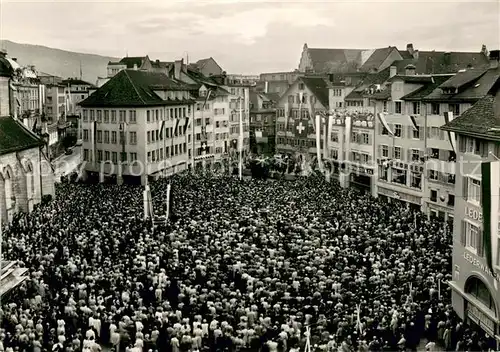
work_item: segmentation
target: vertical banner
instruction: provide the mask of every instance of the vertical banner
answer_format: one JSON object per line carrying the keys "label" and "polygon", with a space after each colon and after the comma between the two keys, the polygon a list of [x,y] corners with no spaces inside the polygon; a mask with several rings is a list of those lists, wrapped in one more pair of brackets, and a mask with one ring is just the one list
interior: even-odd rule
{"label": "vertical banner", "polygon": [[500,161],[496,161],[492,162],[483,162],[481,165],[481,173],[482,177],[481,184],[481,203],[483,215],[483,243],[484,253],[488,267],[493,271],[493,264],[497,262],[496,251],[492,251],[498,243],[497,237],[498,229],[499,196],[500,172]]}
{"label": "vertical banner", "polygon": [[166,208],[166,217],[167,221],[168,221],[170,213],[170,198],[171,186],[170,182],[167,186],[167,191]]}
{"label": "vertical banner", "polygon": [[331,134],[331,125],[333,118],[330,113],[326,113],[324,118],[326,120],[324,124],[324,140],[323,157],[325,160],[329,158],[329,137]]}
{"label": "vertical banner", "polygon": [[[448,131],[448,136],[453,152],[456,153],[457,151],[456,144],[455,133],[453,132]],[[444,115],[445,124],[449,123],[450,122],[454,119],[453,112],[445,112]]]}
{"label": "vertical banner", "polygon": [[323,172],[323,165],[321,157],[321,127],[321,116],[317,113],[315,117],[316,133],[316,151],[317,161],[318,167],[321,172]]}
{"label": "vertical banner", "polygon": [[349,165],[350,155],[350,151],[351,135],[352,119],[348,112],[345,116],[345,152],[346,158],[345,158],[348,162]]}
{"label": "vertical banner", "polygon": [[285,124],[285,135],[288,128],[289,112],[289,106],[288,102],[286,103],[285,104],[284,110]]}
{"label": "vertical banner", "polygon": [[242,167],[243,162],[242,158],[243,146],[243,106],[242,101],[243,100],[240,96],[239,103],[239,130],[238,149],[238,153],[239,157],[238,162],[239,178],[241,181],[242,177]]}

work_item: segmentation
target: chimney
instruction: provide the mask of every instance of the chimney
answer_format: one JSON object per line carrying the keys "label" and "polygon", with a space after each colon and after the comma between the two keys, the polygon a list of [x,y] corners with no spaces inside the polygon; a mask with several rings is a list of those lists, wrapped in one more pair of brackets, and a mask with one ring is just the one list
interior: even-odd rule
{"label": "chimney", "polygon": [[332,82],[334,81],[334,74],[329,74],[328,77],[329,77],[329,81]]}
{"label": "chimney", "polygon": [[138,68],[137,64],[134,64],[133,69],[134,70],[136,70],[137,72]]}
{"label": "chimney", "polygon": [[500,50],[493,50],[489,52],[489,58],[490,68],[494,68],[495,69],[499,67],[500,55]]}
{"label": "chimney", "polygon": [[390,74],[389,78],[393,77],[397,75],[397,67],[395,66],[390,66]]}
{"label": "chimney", "polygon": [[486,56],[490,56],[489,55],[486,45],[483,44],[481,49],[481,53]]}
{"label": "chimney", "polygon": [[17,58],[12,58],[13,61],[17,62]]}
{"label": "chimney", "polygon": [[414,44],[410,43],[408,44],[407,45],[406,50],[407,50],[409,54],[413,56],[414,50],[413,45]]}
{"label": "chimney", "polygon": [[405,68],[405,75],[410,76],[411,76],[415,75],[416,71],[416,67],[414,65],[410,64],[408,64]]}
{"label": "chimney", "polygon": [[270,82],[266,81],[265,80],[265,84],[264,93],[268,94],[266,93],[268,93],[269,84],[268,83]]}
{"label": "chimney", "polygon": [[159,59],[156,59],[156,60],[157,65],[160,61]]}
{"label": "chimney", "polygon": [[174,63],[174,78],[179,80],[182,67],[182,60],[175,60]]}
{"label": "chimney", "polygon": [[419,52],[418,50],[414,50],[413,54],[413,58],[416,60],[420,59],[419,58]]}

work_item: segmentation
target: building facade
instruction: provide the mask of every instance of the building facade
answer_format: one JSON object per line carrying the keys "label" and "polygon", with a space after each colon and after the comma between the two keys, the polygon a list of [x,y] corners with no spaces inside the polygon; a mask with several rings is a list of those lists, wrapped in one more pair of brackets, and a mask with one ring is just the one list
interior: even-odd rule
{"label": "building facade", "polygon": [[[452,268],[452,280],[448,283],[452,289],[452,304],[457,315],[470,324],[479,327],[489,336],[494,349],[498,350],[500,339],[500,293],[499,289],[500,283],[499,228],[500,214],[497,206],[491,213],[492,222],[486,225],[490,227],[491,243],[488,247],[484,229],[484,201],[486,197],[497,198],[500,187],[498,179],[491,179],[491,194],[482,194],[482,182],[487,182],[486,175],[482,174],[482,163],[494,161],[491,165],[492,171],[500,172],[497,160],[500,156],[500,138],[497,131],[500,130],[500,100],[499,79],[489,93],[460,116],[443,127],[443,131],[455,133],[458,151],[455,190],[454,230]],[[491,267],[489,267],[487,258],[491,256]]]}
{"label": "building facade", "polygon": [[252,153],[260,155],[264,154],[265,155],[271,156],[275,154],[276,130],[276,101],[264,94],[251,91],[250,94],[250,149]]}
{"label": "building facade", "polygon": [[191,127],[194,115],[194,104],[187,86],[171,79],[161,73],[133,70],[122,70],[106,84],[80,103],[82,109],[83,147],[83,158],[86,170],[90,176],[99,176],[100,182],[109,177],[118,183],[127,182],[146,184],[148,176],[155,178],[175,173],[187,169],[194,161],[188,157],[188,146],[190,141]]}

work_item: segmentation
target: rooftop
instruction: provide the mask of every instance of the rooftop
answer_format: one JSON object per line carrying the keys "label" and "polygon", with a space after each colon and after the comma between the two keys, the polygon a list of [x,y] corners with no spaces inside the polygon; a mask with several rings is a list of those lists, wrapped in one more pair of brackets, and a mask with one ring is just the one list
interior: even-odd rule
{"label": "rooftop", "polygon": [[340,49],[318,48],[308,48],[308,52],[315,72],[346,72],[351,70],[358,67],[361,62],[361,54],[364,49]]}
{"label": "rooftop", "polygon": [[329,105],[329,94],[328,83],[326,79],[322,77],[305,76],[300,78],[305,85],[316,97],[322,105],[327,109]]}
{"label": "rooftop", "polygon": [[116,107],[120,106],[127,107],[132,107],[158,105],[174,105],[190,103],[193,101],[180,100],[176,99],[172,100],[165,100],[159,97],[154,90],[184,90],[189,91],[190,87],[183,83],[172,79],[163,73],[131,70],[122,70],[86,99],[78,104],[84,107]]}
{"label": "rooftop", "polygon": [[[497,95],[489,94],[484,97],[461,115],[442,127],[441,128],[446,131],[456,132],[460,134],[500,141],[500,111],[495,110],[495,99],[500,99],[498,91]],[[498,106],[498,100],[496,104]]]}
{"label": "rooftop", "polygon": [[29,131],[20,123],[9,116],[0,117],[0,155],[11,153],[41,146],[44,143],[36,135]]}
{"label": "rooftop", "polygon": [[[429,82],[420,88],[406,95],[401,98],[403,100],[419,100],[423,99],[429,95],[433,91],[443,83],[450,79],[454,75],[432,75],[433,82]],[[390,94],[390,89],[389,92]]]}

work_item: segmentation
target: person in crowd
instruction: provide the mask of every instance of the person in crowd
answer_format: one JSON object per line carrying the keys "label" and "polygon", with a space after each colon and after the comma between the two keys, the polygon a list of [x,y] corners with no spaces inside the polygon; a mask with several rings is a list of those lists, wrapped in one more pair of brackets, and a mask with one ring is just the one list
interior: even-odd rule
{"label": "person in crowd", "polygon": [[428,350],[487,350],[486,336],[459,321],[451,309],[449,288],[443,284],[439,296],[437,281],[451,279],[451,235],[441,223],[393,203],[387,203],[315,176],[292,181],[239,180],[224,176],[182,174],[151,183],[155,214],[166,213],[166,183],[172,184],[171,220],[164,224],[143,220],[142,188],[138,186],[88,185],[65,183],[58,185],[56,199],[28,214],[19,214],[4,230],[3,259],[16,261],[29,269],[29,279],[2,300],[1,312],[0,351],[100,351],[102,346],[113,351],[280,351],[302,351],[308,342],[312,351],[381,351],[414,350],[423,345]]}

